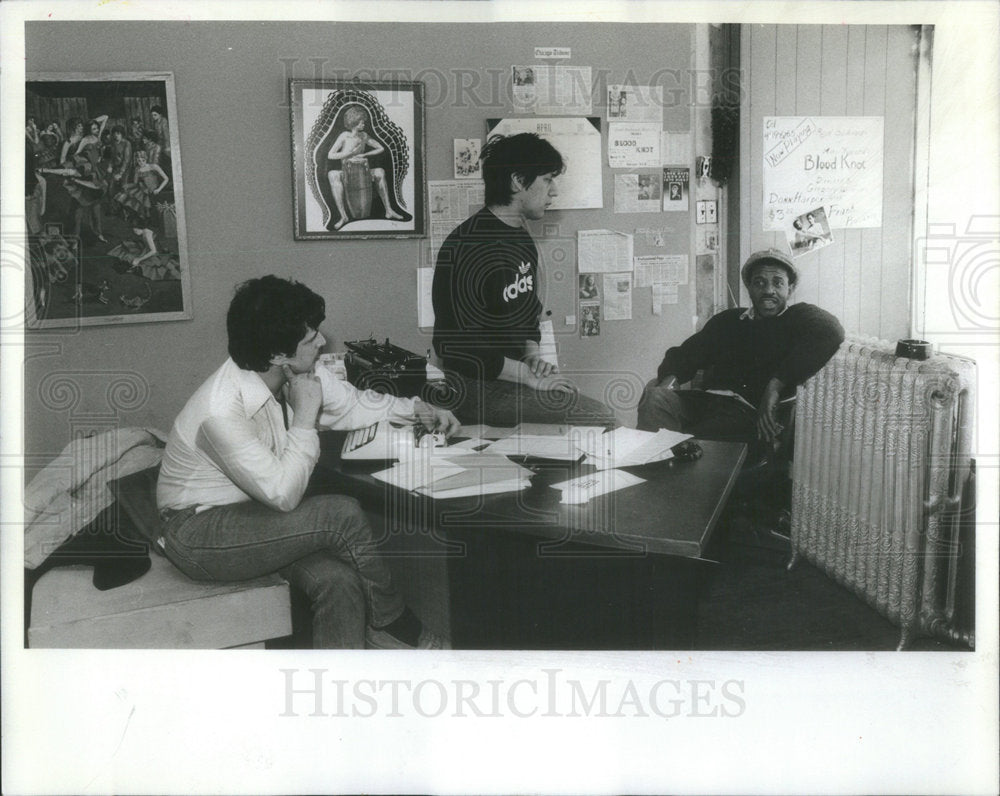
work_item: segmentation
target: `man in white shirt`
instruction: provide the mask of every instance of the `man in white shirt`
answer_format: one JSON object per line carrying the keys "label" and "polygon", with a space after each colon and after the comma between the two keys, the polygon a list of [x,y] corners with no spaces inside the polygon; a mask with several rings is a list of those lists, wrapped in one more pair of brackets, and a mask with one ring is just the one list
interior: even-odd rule
{"label": "man in white shirt", "polygon": [[318,329],[326,314],[323,299],[301,284],[269,276],[240,284],[226,316],[230,358],[193,394],[172,427],[158,480],[157,501],[164,524],[165,554],[190,577],[206,580],[241,580],[277,571],[308,596],[313,612],[313,646],[327,648],[440,648],[448,644],[422,627],[393,586],[387,567],[374,549],[371,531],[356,500],[336,494],[302,499],[320,452],[317,427],[343,429],[362,427],[383,419],[421,423],[428,429],[452,434],[460,427],[452,414],[414,399],[404,399],[356,389],[324,372],[312,373],[325,340]]}

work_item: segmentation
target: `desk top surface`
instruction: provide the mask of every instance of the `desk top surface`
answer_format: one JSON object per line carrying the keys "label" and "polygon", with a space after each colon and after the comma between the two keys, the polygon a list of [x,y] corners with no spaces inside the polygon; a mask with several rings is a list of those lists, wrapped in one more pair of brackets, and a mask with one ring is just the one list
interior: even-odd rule
{"label": "desk top surface", "polygon": [[[693,462],[668,461],[626,469],[646,482],[592,499],[583,505],[560,504],[560,492],[549,485],[591,472],[594,468],[574,463],[528,460],[525,465],[534,471],[530,488],[517,492],[436,501],[386,484],[370,475],[388,466],[386,462],[343,462],[339,456],[345,435],[341,432],[324,432],[318,473],[325,487],[359,498],[362,502],[384,510],[394,506],[411,517],[426,516],[429,503],[434,524],[443,533],[486,528],[629,552],[701,557],[744,460],[745,444],[701,441],[704,456]],[[419,503],[426,511],[412,510]]]}

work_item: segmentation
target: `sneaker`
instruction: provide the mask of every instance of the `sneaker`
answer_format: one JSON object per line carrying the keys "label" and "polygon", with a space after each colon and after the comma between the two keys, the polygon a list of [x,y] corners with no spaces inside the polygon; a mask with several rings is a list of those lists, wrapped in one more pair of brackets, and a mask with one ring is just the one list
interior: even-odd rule
{"label": "sneaker", "polygon": [[425,628],[421,631],[416,648],[411,646],[393,636],[384,630],[380,630],[369,626],[366,633],[366,645],[367,649],[400,650],[425,649],[432,650],[451,650],[451,644],[447,639]]}

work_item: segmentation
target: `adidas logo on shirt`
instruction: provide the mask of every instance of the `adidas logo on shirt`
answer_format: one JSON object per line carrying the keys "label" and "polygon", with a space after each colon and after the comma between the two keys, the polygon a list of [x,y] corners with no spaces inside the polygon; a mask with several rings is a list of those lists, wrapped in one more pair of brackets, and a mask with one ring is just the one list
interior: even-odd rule
{"label": "adidas logo on shirt", "polygon": [[533,291],[533,275],[522,276],[504,288],[502,295],[505,303],[516,299],[521,294]]}

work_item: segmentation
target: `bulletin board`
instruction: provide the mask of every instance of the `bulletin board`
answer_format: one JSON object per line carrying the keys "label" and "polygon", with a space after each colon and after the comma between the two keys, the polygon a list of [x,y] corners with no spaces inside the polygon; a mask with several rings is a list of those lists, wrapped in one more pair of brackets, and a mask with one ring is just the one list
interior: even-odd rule
{"label": "bulletin board", "polygon": [[496,134],[507,136],[526,132],[535,133],[552,144],[564,158],[566,170],[558,182],[559,195],[554,198],[551,209],[555,210],[599,208],[603,207],[601,146],[602,140],[600,117],[583,117],[523,118],[487,119],[487,138]]}

